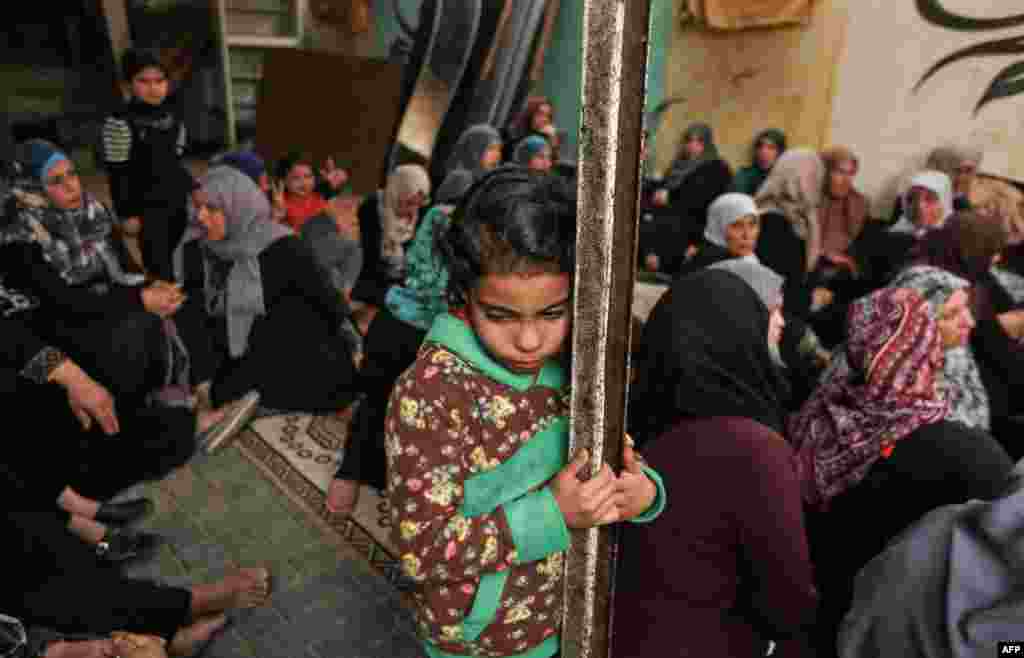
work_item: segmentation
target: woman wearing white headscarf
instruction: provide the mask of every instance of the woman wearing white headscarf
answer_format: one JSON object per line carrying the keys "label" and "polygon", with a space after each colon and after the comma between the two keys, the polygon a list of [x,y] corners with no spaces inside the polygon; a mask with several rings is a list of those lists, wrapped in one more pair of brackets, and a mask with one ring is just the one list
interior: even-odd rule
{"label": "woman wearing white headscarf", "polygon": [[926,170],[912,176],[898,206],[904,210],[898,220],[886,231],[880,231],[871,235],[869,239],[859,250],[863,273],[869,288],[878,288],[887,285],[889,281],[909,260],[911,252],[921,239],[930,232],[943,226],[954,211],[952,184],[950,178],[940,171]]}
{"label": "woman wearing white headscarf", "polygon": [[[256,184],[241,172],[227,165],[212,168],[202,179],[202,188],[195,194],[196,225],[185,241],[198,239],[201,246],[203,291],[208,312],[215,320],[215,337],[226,358],[213,380],[210,395],[213,404],[238,398],[253,389],[260,393],[262,405],[276,410],[315,411],[338,411],[354,399],[354,367],[351,352],[340,330],[350,312],[317,266],[311,249],[288,228],[272,221],[270,203]],[[175,259],[179,280],[186,278],[183,242]]]}
{"label": "woman wearing white headscarf", "polygon": [[709,206],[706,226],[702,241],[697,252],[680,270],[680,274],[684,275],[698,271],[723,260],[738,258],[756,263],[760,262],[755,252],[760,234],[760,210],[752,197],[741,193],[728,193],[720,196]]}

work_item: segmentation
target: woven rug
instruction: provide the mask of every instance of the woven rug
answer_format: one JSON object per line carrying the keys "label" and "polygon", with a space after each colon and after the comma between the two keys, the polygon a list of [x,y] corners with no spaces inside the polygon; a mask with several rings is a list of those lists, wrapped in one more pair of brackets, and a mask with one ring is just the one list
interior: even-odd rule
{"label": "woven rug", "polygon": [[326,531],[334,533],[368,560],[371,565],[399,590],[407,591],[409,583],[403,579],[396,556],[397,552],[389,542],[390,516],[388,502],[377,490],[363,485],[355,514],[348,518],[338,518],[326,512],[325,501],[327,488],[338,468],[350,435],[349,427],[358,402],[341,412],[329,415],[314,415],[293,413],[269,415],[260,414],[239,437],[236,443],[244,455],[259,467],[276,486]]}

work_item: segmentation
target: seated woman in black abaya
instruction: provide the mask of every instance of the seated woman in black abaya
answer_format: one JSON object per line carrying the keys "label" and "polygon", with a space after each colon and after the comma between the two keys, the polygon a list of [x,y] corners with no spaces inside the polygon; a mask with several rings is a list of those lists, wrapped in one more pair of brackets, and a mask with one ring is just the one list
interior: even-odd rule
{"label": "seated woman in black abaya", "polygon": [[219,166],[210,170],[201,180],[201,189],[194,194],[196,221],[174,258],[179,281],[197,276],[185,272],[185,251],[190,241],[200,240],[202,293],[212,319],[216,349],[224,358],[211,386],[210,399],[215,406],[257,390],[262,406],[278,410],[321,412],[341,410],[355,398],[355,366],[342,327],[350,312],[317,265],[309,247],[286,227],[271,221],[271,206],[257,184],[233,167]]}

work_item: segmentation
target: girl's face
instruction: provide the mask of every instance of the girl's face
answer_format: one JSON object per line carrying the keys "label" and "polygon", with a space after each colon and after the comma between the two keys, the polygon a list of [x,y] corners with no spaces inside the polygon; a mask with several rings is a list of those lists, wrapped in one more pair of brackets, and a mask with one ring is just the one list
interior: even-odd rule
{"label": "girl's face", "polygon": [[137,98],[150,105],[157,106],[161,105],[168,95],[169,89],[169,83],[165,74],[161,69],[153,67],[146,67],[134,76],[131,81],[132,94]]}
{"label": "girl's face", "polygon": [[502,143],[498,142],[494,142],[488,147],[481,158],[481,167],[486,171],[494,169],[500,163],[502,154]]}
{"label": "girl's face", "polygon": [[759,168],[765,171],[770,170],[774,165],[780,154],[778,146],[772,141],[765,139],[758,144],[756,152],[756,161]]}
{"label": "girl's face", "polygon": [[971,332],[976,323],[968,305],[969,298],[966,290],[960,289],[955,292],[940,309],[937,322],[945,349],[950,349],[966,345],[970,337]]}
{"label": "girl's face", "polygon": [[943,218],[943,208],[940,200],[938,194],[931,190],[923,187],[914,187],[911,191],[911,202],[914,209],[914,214],[915,222],[918,226],[927,227],[932,227],[941,225]]}
{"label": "girl's face", "polygon": [[527,163],[528,168],[535,171],[545,172],[545,173],[550,171],[553,165],[551,150],[549,147],[545,147],[530,159]]}
{"label": "girl's face", "polygon": [[687,140],[685,146],[688,159],[696,159],[703,155],[705,148],[705,143],[703,139],[696,135],[692,135]]}
{"label": "girl's face", "polygon": [[753,254],[756,248],[760,230],[759,218],[755,215],[747,215],[734,222],[726,228],[726,247],[730,254],[736,257],[744,257]]}
{"label": "girl's face", "polygon": [[829,193],[832,198],[837,199],[843,199],[848,196],[852,188],[852,182],[857,173],[857,165],[851,161],[844,161],[837,164],[829,173]]}
{"label": "girl's face", "polygon": [[208,197],[204,190],[200,189],[193,192],[192,198],[198,222],[205,229],[205,239],[212,241],[220,241],[226,238],[226,218],[223,209],[211,205]]}
{"label": "girl's face", "polygon": [[518,374],[535,374],[542,368],[545,362],[562,351],[570,330],[571,322],[571,281],[568,273],[517,273],[503,275],[489,274],[481,277],[468,305],[468,316],[475,333],[492,357],[509,370]]}
{"label": "girl's face", "polygon": [[315,182],[312,167],[308,164],[300,163],[295,165],[290,169],[286,178],[286,187],[289,195],[300,198],[304,198],[312,194]]}
{"label": "girl's face", "polygon": [[81,183],[74,165],[71,161],[65,159],[51,167],[45,178],[45,186],[48,197],[55,206],[63,210],[73,210],[82,207],[82,192]]}
{"label": "girl's face", "polygon": [[542,132],[553,123],[553,107],[549,104],[541,104],[536,110],[531,117],[531,130],[537,132]]}

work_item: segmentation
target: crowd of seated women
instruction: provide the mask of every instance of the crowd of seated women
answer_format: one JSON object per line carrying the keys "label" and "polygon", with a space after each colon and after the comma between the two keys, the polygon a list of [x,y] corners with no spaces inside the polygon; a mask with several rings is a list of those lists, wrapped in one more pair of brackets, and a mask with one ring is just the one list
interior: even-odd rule
{"label": "crowd of seated women", "polygon": [[[886,650],[891,620],[865,606],[893,581],[872,558],[902,556],[893,540],[940,507],[962,518],[975,498],[999,511],[1017,490],[1013,463],[1023,456],[1024,409],[1011,391],[1024,370],[1024,260],[1017,256],[1013,222],[989,204],[971,202],[980,153],[939,148],[927,167],[908,180],[891,224],[872,220],[869,203],[853,184],[861,163],[850,149],[789,148],[781,131],[765,130],[754,139],[751,163],[733,177],[705,123],[686,130],[679,155],[648,201],[668,212],[685,207],[686,222],[700,209],[699,230],[685,229],[675,252],[640,253],[640,265],[673,277],[638,335],[628,426],[645,461],[659,472],[674,501],[656,521],[623,527],[613,642],[614,656],[910,655]],[[227,610],[263,604],[269,595],[270,573],[245,567],[212,584],[177,589],[123,578],[117,566],[150,555],[162,539],[130,527],[153,508],[147,499],[111,502],[134,482],[164,477],[200,449],[219,450],[257,410],[332,413],[359,401],[341,466],[329,486],[326,505],[336,515],[352,513],[362,485],[388,486],[384,428],[394,383],[414,362],[433,323],[447,312],[448,270],[434,245],[466,213],[465,194],[490,171],[506,165],[558,177],[559,141],[550,100],[533,96],[509,127],[472,126],[461,136],[435,182],[420,163],[396,166],[377,192],[358,198],[346,188],[348,171],[297,151],[269,168],[255,152],[237,151],[215,159],[187,195],[188,224],[159,272],[132,261],[121,239],[122,220],[82,188],[72,161],[54,145],[36,139],[19,146],[0,225],[0,389],[9,409],[30,410],[46,441],[14,441],[0,472],[5,527],[22,565],[0,608],[38,633],[94,634],[95,640],[43,642],[39,656],[118,655],[116,630],[158,637],[170,654],[192,654],[223,627]],[[905,589],[899,613],[923,623]],[[72,591],[109,592],[87,602]]]}
{"label": "crowd of seated women", "polygon": [[[269,597],[270,575],[264,568],[240,568],[214,583],[182,588],[123,578],[120,565],[152,556],[163,538],[131,527],[154,509],[150,499],[121,500],[117,494],[138,482],[162,478],[188,461],[197,450],[221,450],[260,407],[268,411],[339,412],[361,397],[346,458],[328,494],[328,509],[348,514],[363,483],[384,488],[383,418],[394,381],[412,362],[434,318],[443,313],[447,273],[434,254],[434,238],[447,227],[456,204],[475,181],[506,159],[545,173],[556,163],[559,139],[548,99],[533,98],[504,132],[487,125],[470,126],[455,147],[436,186],[420,163],[397,166],[378,192],[358,198],[346,187],[348,173],[329,158],[321,163],[299,151],[284,156],[272,169],[251,149],[218,155],[181,201],[189,218],[179,239],[152,269],[149,248],[137,263],[122,238],[143,223],[156,224],[159,211],[123,219],[82,187],[74,162],[53,143],[34,139],[19,145],[4,176],[0,238],[0,392],[8,409],[31,410],[32,432],[46,439],[13,441],[0,473],[5,504],[4,537],[11,537],[19,567],[0,600],[4,633],[27,631],[28,655],[68,656],[130,655],[131,638],[148,637],[169,655],[193,655],[225,626],[230,609],[262,605]],[[122,150],[121,134],[104,135],[118,195],[146,196],[123,181],[159,176],[128,171],[149,166],[137,141],[132,159],[122,162],[108,152]],[[144,58],[132,67],[134,93],[161,76],[158,62]],[[173,153],[157,163],[180,174],[181,144],[167,142]],[[139,93],[132,106],[147,117],[161,104]],[[104,592],[100,597],[81,597],[81,591]]]}
{"label": "crowd of seated women", "polygon": [[[1019,582],[1020,474],[1024,412],[1014,393],[1023,365],[1024,311],[1015,221],[1007,207],[972,194],[982,153],[959,147],[937,148],[924,168],[907,179],[892,222],[872,218],[868,201],[852,185],[861,162],[851,150],[788,148],[778,131],[765,131],[755,140],[753,161],[706,208],[700,239],[693,242],[647,320],[636,352],[628,422],[640,450],[679,502],[653,524],[623,529],[613,632],[613,655],[991,656],[997,641],[1010,641],[1022,617],[1014,587]],[[708,125],[696,123],[685,132],[679,156],[662,183],[667,204],[703,160],[719,158]],[[640,269],[660,264],[646,258],[641,244]]]}

